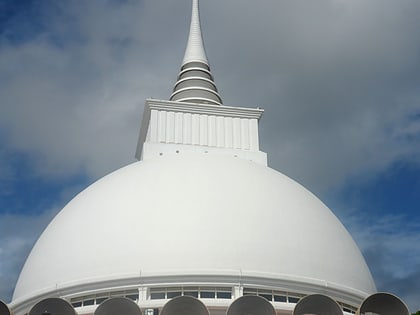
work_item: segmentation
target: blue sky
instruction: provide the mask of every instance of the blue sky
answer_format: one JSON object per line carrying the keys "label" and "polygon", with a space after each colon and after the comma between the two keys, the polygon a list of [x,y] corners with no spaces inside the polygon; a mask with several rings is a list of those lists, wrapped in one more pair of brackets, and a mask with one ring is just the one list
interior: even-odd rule
{"label": "blue sky", "polygon": [[[307,187],[329,206],[351,232],[365,256],[380,291],[389,291],[403,298],[413,312],[420,308],[420,38],[420,3],[416,1],[295,1],[201,0],[201,12],[207,51],[218,87],[226,105],[260,107],[266,111],[260,125],[261,146],[269,154],[269,164]],[[189,23],[190,1],[22,1],[0,0],[0,299],[9,301],[20,269],[31,247],[50,219],[76,194],[95,180],[122,166],[133,162],[144,99],[148,97],[168,99],[183,56]]]}

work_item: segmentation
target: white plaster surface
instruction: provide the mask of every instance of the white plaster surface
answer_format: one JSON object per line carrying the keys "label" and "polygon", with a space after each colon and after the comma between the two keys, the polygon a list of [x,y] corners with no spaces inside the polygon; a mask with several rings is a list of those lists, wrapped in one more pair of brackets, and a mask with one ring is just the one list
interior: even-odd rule
{"label": "white plaster surface", "polygon": [[26,262],[16,286],[13,300],[24,300],[42,292],[53,291],[73,285],[136,275],[189,274],[208,272],[212,274],[223,273],[230,269],[243,274],[270,275],[310,282],[322,282],[368,293],[375,292],[375,286],[367,266],[358,248],[344,227],[328,208],[312,194],[296,182],[276,171],[256,163],[232,157],[195,153],[178,154],[174,153],[132,164],[104,177],[80,193],[57,215],[43,233],[34,247]]}
{"label": "white plaster surface", "polygon": [[193,4],[189,36],[185,53],[183,61],[183,65],[189,62],[199,61],[208,64],[202,37],[201,27],[200,23],[199,6],[199,0],[193,0]]}

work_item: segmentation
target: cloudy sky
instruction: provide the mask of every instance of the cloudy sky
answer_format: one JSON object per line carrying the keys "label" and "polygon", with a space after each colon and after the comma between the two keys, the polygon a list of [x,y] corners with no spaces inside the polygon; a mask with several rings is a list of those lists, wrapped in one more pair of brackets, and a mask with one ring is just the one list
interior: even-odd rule
{"label": "cloudy sky", "polygon": [[[201,13],[206,49],[219,90],[226,105],[264,108],[266,112],[260,124],[262,150],[269,152],[269,165],[298,181],[315,193],[331,208],[353,235],[365,256],[380,291],[392,292],[403,298],[413,312],[420,308],[420,4],[417,0],[321,0],[317,1],[247,0],[201,0]],[[168,99],[181,63],[189,28],[190,0],[112,0],[106,1],[0,0],[0,298],[9,302],[20,269],[31,246],[53,216],[78,192],[97,179],[122,166],[133,162],[144,98]]]}

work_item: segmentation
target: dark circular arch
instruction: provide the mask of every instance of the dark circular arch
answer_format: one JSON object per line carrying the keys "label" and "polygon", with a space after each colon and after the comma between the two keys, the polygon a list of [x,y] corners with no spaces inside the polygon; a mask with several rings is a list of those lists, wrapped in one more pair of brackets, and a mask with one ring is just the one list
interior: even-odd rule
{"label": "dark circular arch", "polygon": [[33,306],[30,311],[28,315],[41,315],[45,314],[58,315],[76,315],[76,312],[71,304],[65,300],[60,298],[47,298],[42,300]]}

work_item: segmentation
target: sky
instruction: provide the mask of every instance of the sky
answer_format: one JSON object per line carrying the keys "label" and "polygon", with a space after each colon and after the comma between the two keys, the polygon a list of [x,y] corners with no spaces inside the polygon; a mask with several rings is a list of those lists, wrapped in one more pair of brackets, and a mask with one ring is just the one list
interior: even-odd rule
{"label": "sky", "polygon": [[[340,219],[353,236],[366,259],[379,290],[393,293],[401,297],[413,312],[420,309],[420,21],[420,2],[416,0],[319,0],[313,1],[293,0],[202,0],[200,4],[202,25],[207,53],[215,80],[225,105],[264,108],[265,113],[260,123],[260,141],[262,150],[268,153],[269,165],[294,179],[316,194]],[[180,67],[187,39],[191,4],[189,0],[110,0],[72,1],[0,0],[0,299],[9,302],[20,270],[33,244],[51,219],[71,198],[96,180],[114,170],[133,162],[145,98],[168,99]]]}

